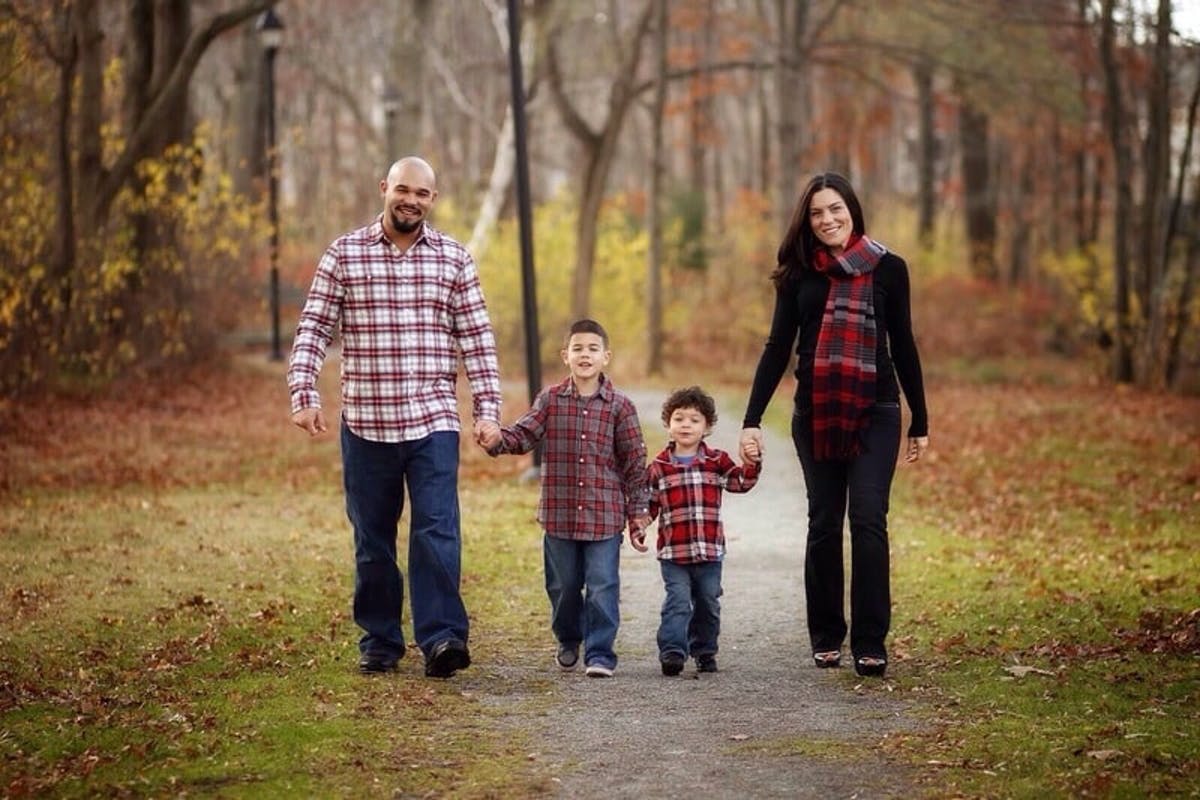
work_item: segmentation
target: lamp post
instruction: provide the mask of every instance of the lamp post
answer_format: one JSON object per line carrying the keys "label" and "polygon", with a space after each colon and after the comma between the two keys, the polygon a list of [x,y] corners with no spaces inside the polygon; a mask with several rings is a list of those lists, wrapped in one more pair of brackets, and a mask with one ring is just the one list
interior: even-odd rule
{"label": "lamp post", "polygon": [[[521,57],[520,6],[517,0],[508,0],[507,11],[511,97],[514,125],[515,162],[521,259],[523,310],[528,388],[531,404],[537,395],[541,385],[539,340],[532,224],[531,193],[526,138],[525,95]],[[540,476],[541,446],[533,450],[533,463],[530,477]]]}
{"label": "lamp post", "polygon": [[396,119],[403,103],[403,96],[393,85],[385,82],[380,98],[381,105],[385,116],[385,143],[386,151],[384,160],[387,164],[399,157],[397,137],[397,130]]}
{"label": "lamp post", "polygon": [[278,190],[275,116],[275,95],[274,76],[275,56],[282,42],[284,25],[272,8],[268,8],[259,18],[256,25],[265,60],[264,64],[266,117],[265,136],[267,152],[268,208],[270,231],[270,308],[272,324],[271,360],[280,362],[283,358],[280,331],[280,289],[278,263],[279,233],[277,199]]}

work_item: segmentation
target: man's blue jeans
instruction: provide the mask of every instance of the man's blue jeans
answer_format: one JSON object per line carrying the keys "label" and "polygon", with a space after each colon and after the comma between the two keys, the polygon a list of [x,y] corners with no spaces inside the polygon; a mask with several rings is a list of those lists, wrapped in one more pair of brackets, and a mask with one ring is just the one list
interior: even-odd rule
{"label": "man's blue jeans", "polygon": [[559,643],[568,646],[583,644],[584,664],[615,668],[617,661],[614,645],[619,623],[619,557],[622,534],[597,541],[586,541],[558,538],[545,534],[544,541],[545,583],[551,606],[551,627]]}
{"label": "man's blue jeans", "polygon": [[459,443],[458,432],[437,432],[418,440],[396,443],[373,442],[356,436],[343,422],[341,436],[347,514],[354,530],[356,569],[353,611],[355,621],[365,632],[360,641],[360,652],[399,658],[405,650],[401,622],[405,583],[396,559],[397,527],[405,503],[405,485],[412,500],[408,561],[414,640],[426,654],[436,643],[451,637],[468,642],[468,619],[460,594],[461,537],[457,488]]}
{"label": "man's blue jeans", "polygon": [[805,588],[810,639],[813,652],[839,650],[847,632],[844,598],[843,544],[845,519],[849,519],[851,552],[850,627],[851,650],[854,657],[886,657],[885,640],[889,631],[891,609],[887,517],[890,491],[900,442],[901,412],[897,403],[879,403],[871,411],[871,419],[863,440],[864,452],[849,461],[815,461],[812,448],[811,415],[793,415],[792,435],[805,478],[809,519],[805,564]]}
{"label": "man's blue jeans", "polygon": [[722,562],[718,561],[684,564],[661,560],[660,567],[666,593],[662,608],[657,640],[660,657],[669,653],[698,657],[717,654],[720,628],[720,609]]}

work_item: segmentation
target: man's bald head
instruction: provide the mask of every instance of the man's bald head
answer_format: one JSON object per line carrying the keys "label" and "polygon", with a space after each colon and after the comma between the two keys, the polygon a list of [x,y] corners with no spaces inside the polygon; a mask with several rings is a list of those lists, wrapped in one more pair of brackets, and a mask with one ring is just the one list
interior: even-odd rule
{"label": "man's bald head", "polygon": [[422,182],[432,188],[436,189],[436,173],[428,162],[417,156],[407,156],[394,162],[389,169],[386,182],[390,185],[395,183],[399,176],[408,174],[420,175]]}
{"label": "man's bald head", "polygon": [[383,224],[386,234],[396,243],[411,242],[432,208],[437,197],[436,176],[433,169],[425,160],[415,156],[410,156],[401,159],[392,164],[385,179],[380,182],[380,190],[384,203]]}

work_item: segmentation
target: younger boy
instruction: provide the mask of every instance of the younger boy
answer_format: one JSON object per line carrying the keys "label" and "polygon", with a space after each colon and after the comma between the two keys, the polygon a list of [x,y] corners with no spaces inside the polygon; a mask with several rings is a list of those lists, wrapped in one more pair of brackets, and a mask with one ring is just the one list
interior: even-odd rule
{"label": "younger boy", "polygon": [[[721,575],[725,544],[720,512],[723,490],[742,494],[756,486],[761,465],[754,461],[737,466],[726,452],[708,446],[703,440],[718,419],[714,399],[696,385],[673,392],[662,406],[662,419],[670,434],[670,444],[652,460],[648,472],[650,495],[649,518],[658,518],[657,551],[666,592],[657,639],[662,674],[672,676],[680,674],[689,654],[696,659],[698,672],[716,672],[720,618]],[[644,531],[631,532],[631,541],[638,550],[645,550]]]}
{"label": "younger boy", "polygon": [[561,356],[570,373],[565,380],[540,392],[530,410],[515,423],[479,440],[491,455],[527,453],[544,440],[540,499],[537,518],[544,530],[543,545],[546,589],[551,603],[551,625],[558,642],[556,661],[563,670],[573,670],[579,662],[581,644],[588,677],[611,677],[618,661],[613,647],[619,624],[619,555],[623,529],[629,524],[631,537],[646,517],[646,448],[634,404],[614,387],[603,371],[611,357],[607,333],[599,323],[585,318],[572,324]]}

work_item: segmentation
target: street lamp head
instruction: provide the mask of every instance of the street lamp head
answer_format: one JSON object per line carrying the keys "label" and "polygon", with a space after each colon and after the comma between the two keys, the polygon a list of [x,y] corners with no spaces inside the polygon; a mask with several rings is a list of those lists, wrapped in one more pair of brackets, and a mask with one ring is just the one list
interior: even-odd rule
{"label": "street lamp head", "polygon": [[259,36],[261,45],[266,52],[273,52],[281,46],[283,38],[284,26],[281,19],[275,12],[273,8],[269,8],[261,14],[256,23],[255,28]]}

